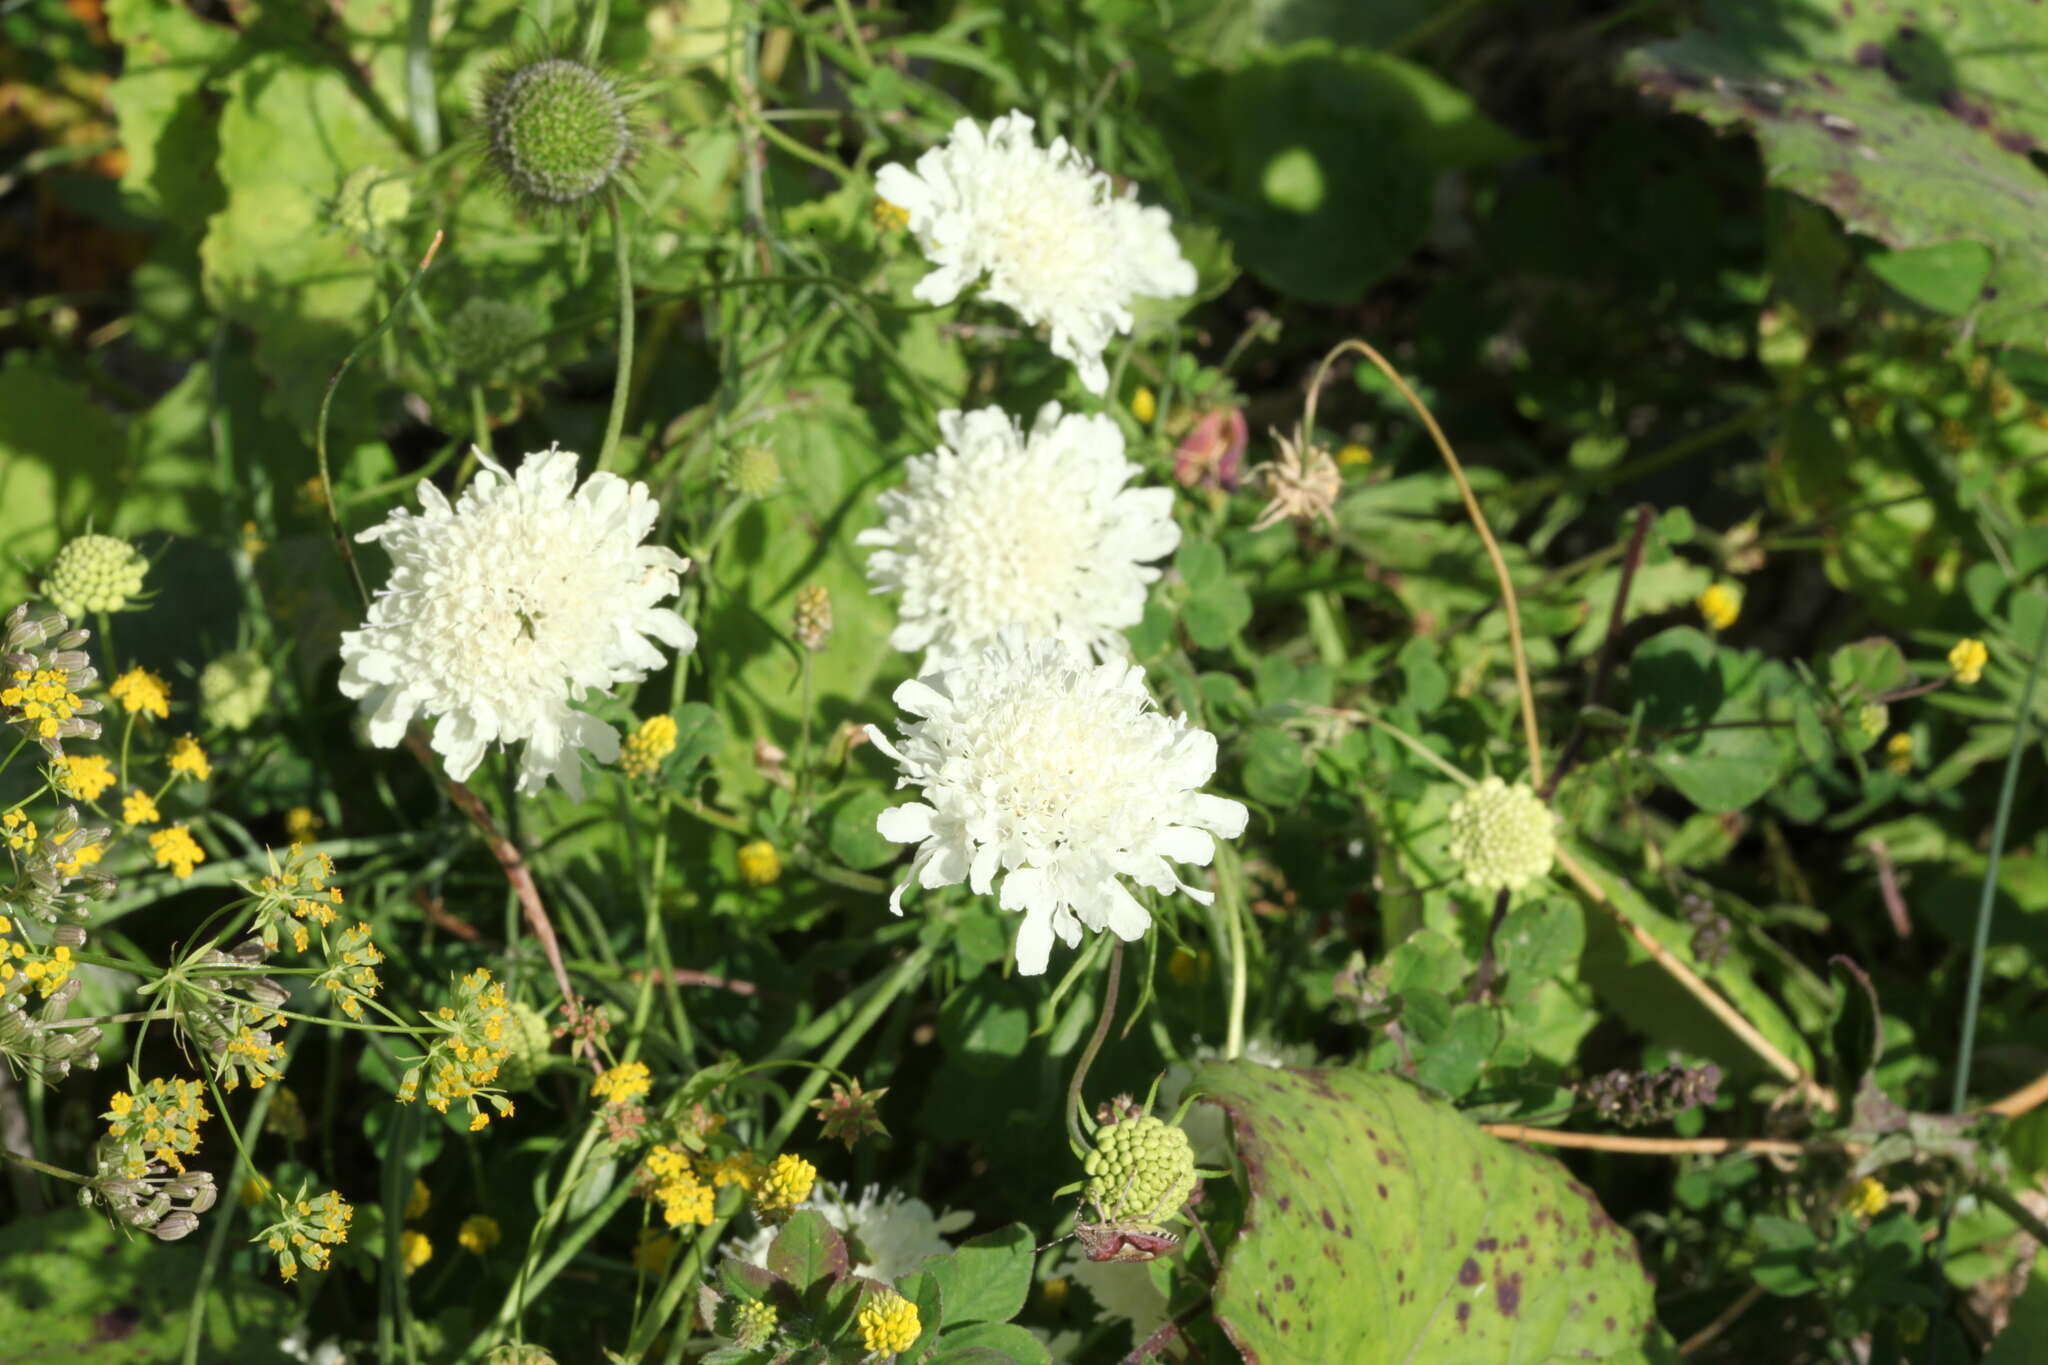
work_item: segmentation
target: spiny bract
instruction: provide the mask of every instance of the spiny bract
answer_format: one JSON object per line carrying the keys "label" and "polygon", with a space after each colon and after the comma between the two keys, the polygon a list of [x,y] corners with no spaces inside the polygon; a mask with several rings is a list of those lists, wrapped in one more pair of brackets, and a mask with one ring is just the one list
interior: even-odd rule
{"label": "spiny bract", "polygon": [[570,208],[589,203],[614,183],[632,158],[633,132],[619,85],[597,70],[569,56],[553,55],[503,65],[486,80],[481,101],[487,160],[517,200],[531,208]]}

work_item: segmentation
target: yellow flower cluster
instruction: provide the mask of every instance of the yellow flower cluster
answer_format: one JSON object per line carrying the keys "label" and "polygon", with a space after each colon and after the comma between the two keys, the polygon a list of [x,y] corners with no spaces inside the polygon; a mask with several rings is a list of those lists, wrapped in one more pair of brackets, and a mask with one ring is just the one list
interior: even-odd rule
{"label": "yellow flower cluster", "polygon": [[1742,603],[1740,596],[1733,587],[1715,583],[1702,592],[1697,600],[1698,609],[1709,626],[1717,631],[1725,630],[1734,625],[1739,616]]}
{"label": "yellow flower cluster", "polygon": [[35,737],[46,740],[57,737],[62,722],[72,718],[85,703],[69,686],[70,675],[61,669],[11,669],[8,685],[0,686],[0,706],[19,713],[14,719],[24,722]]}
{"label": "yellow flower cluster", "polygon": [[595,1078],[591,1090],[591,1095],[602,1097],[607,1105],[618,1106],[629,1104],[649,1093],[651,1082],[649,1069],[645,1063],[634,1061],[610,1068]]}
{"label": "yellow flower cluster", "polygon": [[1902,731],[1893,735],[1886,745],[1887,758],[1886,767],[1890,773],[1900,776],[1909,775],[1913,770],[1915,759],[1914,741],[1910,733]]}
{"label": "yellow flower cluster", "polygon": [[481,1257],[501,1240],[501,1228],[497,1221],[487,1215],[478,1214],[469,1217],[461,1224],[457,1234],[459,1244],[470,1253]]}
{"label": "yellow flower cluster", "polygon": [[250,1240],[263,1243],[279,1257],[281,1277],[287,1281],[294,1280],[301,1262],[317,1272],[328,1268],[332,1247],[346,1242],[354,1210],[337,1192],[331,1191],[310,1200],[304,1199],[302,1186],[298,1200],[279,1200],[284,1217]]}
{"label": "yellow flower cluster", "polygon": [[1866,1177],[1858,1181],[1847,1200],[1850,1211],[1859,1217],[1866,1220],[1874,1218],[1884,1211],[1889,1202],[1889,1193],[1883,1183],[1873,1177]]}
{"label": "yellow flower cluster", "polygon": [[266,951],[276,952],[282,930],[290,928],[295,952],[307,951],[310,923],[323,929],[335,923],[335,907],[344,901],[341,889],[328,883],[335,873],[332,861],[324,852],[306,853],[300,844],[294,842],[282,867],[271,852],[271,872],[254,884],[242,884],[259,902],[254,926]]}
{"label": "yellow flower cluster", "polygon": [[816,1168],[802,1158],[786,1153],[777,1156],[752,1192],[755,1213],[763,1222],[772,1223],[783,1221],[810,1196],[817,1174]]}
{"label": "yellow flower cluster", "polygon": [[515,1021],[502,985],[493,981],[488,969],[478,968],[456,982],[456,1005],[442,1007],[428,1020],[445,1035],[434,1043],[420,1065],[409,1070],[402,1079],[397,1098],[406,1103],[417,1097],[424,1077],[426,1103],[445,1114],[453,1101],[462,1100],[469,1114],[471,1132],[486,1128],[491,1116],[477,1103],[480,1096],[501,1116],[512,1116],[516,1106],[493,1085],[512,1050],[508,1034]]}
{"label": "yellow flower cluster", "polygon": [[198,1080],[157,1078],[137,1087],[136,1093],[115,1092],[103,1117],[108,1121],[108,1136],[116,1150],[119,1173],[129,1179],[143,1179],[152,1160],[182,1174],[185,1169],[182,1158],[198,1151],[198,1125],[211,1116],[203,1102],[202,1086]]}
{"label": "yellow flower cluster", "polygon": [[192,735],[188,734],[175,739],[171,747],[167,760],[170,770],[175,773],[184,773],[199,781],[206,781],[212,775],[210,762],[203,748]]}
{"label": "yellow flower cluster", "polygon": [[96,801],[104,791],[116,782],[116,777],[107,759],[102,755],[74,755],[65,755],[58,763],[59,783],[65,794],[89,802]]}
{"label": "yellow flower cluster", "polygon": [[738,848],[736,858],[739,872],[743,880],[751,885],[764,886],[777,882],[781,873],[781,860],[776,846],[765,840],[754,840]]}
{"label": "yellow flower cluster", "polygon": [[1982,641],[1974,638],[1965,638],[1957,643],[1948,654],[1948,660],[1956,681],[1963,685],[1973,685],[1980,681],[1988,660],[1988,649]]}
{"label": "yellow flower cluster", "polygon": [[750,1196],[766,1172],[766,1165],[752,1151],[738,1150],[708,1160],[705,1164],[705,1172],[716,1189],[729,1185],[737,1185]]}
{"label": "yellow flower cluster", "polygon": [[893,1291],[886,1291],[870,1298],[857,1314],[857,1323],[865,1350],[880,1355],[895,1355],[908,1350],[920,1336],[921,1326],[916,1305]]}
{"label": "yellow flower cluster", "polygon": [[146,712],[160,719],[167,718],[169,689],[165,680],[143,668],[136,667],[123,674],[109,686],[109,694],[130,714]]}
{"label": "yellow flower cluster", "polygon": [[189,878],[197,865],[205,860],[206,854],[193,838],[188,828],[182,825],[174,825],[150,834],[148,841],[157,866],[170,868],[177,879]]}
{"label": "yellow flower cluster", "polygon": [[663,714],[646,718],[625,741],[620,752],[619,767],[630,780],[651,777],[661,763],[676,747],[679,726],[672,717]]}
{"label": "yellow flower cluster", "polygon": [[662,1204],[665,1221],[672,1227],[688,1223],[708,1226],[713,1218],[714,1189],[700,1179],[686,1151],[658,1143],[648,1153],[644,1167],[652,1179],[654,1197]]}
{"label": "yellow flower cluster", "polygon": [[104,849],[101,844],[94,842],[81,845],[72,851],[71,855],[55,863],[56,872],[67,878],[78,877],[87,868],[98,864],[104,856]]}
{"label": "yellow flower cluster", "polygon": [[32,847],[38,836],[38,827],[17,808],[0,815],[0,840],[4,840],[9,849],[18,852],[26,852]]}
{"label": "yellow flower cluster", "polygon": [[161,815],[152,797],[139,789],[134,789],[123,799],[122,818],[125,823],[131,826],[154,824],[160,821]]}
{"label": "yellow flower cluster", "polygon": [[[45,998],[55,993],[69,978],[74,968],[69,947],[62,944],[47,946],[16,939],[11,941],[0,939],[0,999],[4,999],[10,991],[25,995],[34,990]],[[14,930],[13,920],[0,914],[0,935],[8,934]]]}
{"label": "yellow flower cluster", "polygon": [[431,1208],[432,1197],[430,1187],[421,1179],[416,1177],[412,1182],[403,1214],[405,1220],[412,1221],[423,1217]]}
{"label": "yellow flower cluster", "polygon": [[360,920],[356,925],[343,930],[331,944],[322,936],[323,947],[327,950],[328,965],[313,978],[315,986],[333,993],[342,1012],[352,1018],[362,1018],[362,1002],[375,996],[381,984],[375,967],[385,959],[372,940],[371,925]]}

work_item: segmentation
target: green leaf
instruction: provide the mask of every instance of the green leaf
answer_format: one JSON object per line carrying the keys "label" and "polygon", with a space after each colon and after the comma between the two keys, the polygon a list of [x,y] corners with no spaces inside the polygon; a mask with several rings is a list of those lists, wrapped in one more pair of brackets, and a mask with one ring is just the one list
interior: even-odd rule
{"label": "green leaf", "polygon": [[881,866],[893,860],[901,851],[901,846],[885,839],[878,832],[876,823],[878,814],[896,804],[885,791],[866,787],[837,804],[830,813],[827,829],[827,844],[834,857],[851,869],[865,870]]}
{"label": "green leaf", "polygon": [[1448,1029],[1431,1041],[1417,1061],[1416,1080],[1454,1099],[1470,1090],[1501,1043],[1502,1027],[1499,1014],[1490,1005],[1464,1004],[1454,1009]]}
{"label": "green leaf", "polygon": [[937,1281],[951,1324],[1005,1322],[1022,1310],[1032,1281],[1033,1236],[1023,1224],[1012,1225],[968,1240],[951,1253],[926,1262],[920,1270]]}
{"label": "green leaf", "polygon": [[1694,627],[1682,626],[1665,630],[1638,645],[1631,659],[1630,676],[1633,693],[1643,709],[1642,723],[1646,729],[1668,729],[1703,723],[1717,714],[1727,693],[1715,658],[1715,642]]}
{"label": "green leaf", "polygon": [[1244,775],[1245,790],[1255,801],[1277,808],[1290,808],[1306,796],[1313,776],[1299,739],[1278,727],[1263,726],[1253,730],[1248,744]]}
{"label": "green leaf", "polygon": [[1966,308],[1972,244],[1989,264],[1972,312],[1980,340],[2040,346],[2040,318],[2048,300],[2048,184],[2029,156],[2048,139],[2048,115],[2039,98],[2037,55],[2048,42],[2048,16],[2039,7],[1996,0],[1956,0],[1942,8],[1938,22],[1905,23],[1896,7],[1815,0],[1728,0],[1711,8],[1713,26],[1633,53],[1624,70],[1640,87],[1721,128],[1748,127],[1757,138],[1770,181],[1827,206],[1851,229],[1904,252],[1944,248],[1950,257],[1895,258],[1872,267],[1908,296],[1951,313]]}
{"label": "green leaf", "polygon": [[1417,1361],[1675,1361],[1655,1318],[1650,1284],[1632,1240],[1554,1159],[1496,1141],[1454,1110],[1393,1076],[1345,1070],[1293,1070],[1223,1062],[1198,1069],[1190,1091],[1229,1110],[1250,1190],[1243,1230],[1230,1248],[1215,1290],[1216,1319],[1247,1358],[1380,1365]]}
{"label": "green leaf", "polygon": [[1930,310],[1958,316],[1976,302],[1993,265],[1990,249],[1975,241],[1955,241],[1875,254],[1865,262],[1874,274],[1906,298]]}
{"label": "green leaf", "polygon": [[1028,1331],[1014,1324],[995,1322],[981,1322],[947,1329],[941,1338],[938,1352],[930,1358],[933,1365],[965,1365],[969,1362],[1007,1361],[1017,1365],[1050,1365],[1051,1358],[1044,1345]]}
{"label": "green leaf", "polygon": [[1867,699],[1900,688],[1908,679],[1908,669],[1903,655],[1896,644],[1888,638],[1875,637],[1840,646],[1830,655],[1828,666],[1830,684],[1844,704]]}
{"label": "green leaf", "polygon": [[2038,1257],[2025,1289],[2013,1303],[2006,1324],[1979,1365],[2030,1365],[2048,1358],[2048,1273],[2044,1273]]}
{"label": "green leaf", "polygon": [[848,1252],[841,1235],[815,1210],[805,1209],[797,1211],[777,1234],[767,1253],[767,1270],[787,1281],[801,1293],[806,1293],[821,1281],[838,1281],[849,1272]]}
{"label": "green leaf", "polygon": [[1781,755],[1777,743],[1762,729],[1709,730],[1666,745],[1651,755],[1649,762],[1672,786],[1706,812],[1721,813],[1744,809],[1774,788],[1780,777]]}
{"label": "green leaf", "polygon": [[1585,939],[1584,917],[1577,901],[1561,899],[1515,905],[1504,921],[1497,941],[1509,999],[1520,999],[1550,980],[1573,980]]}
{"label": "green leaf", "polygon": [[1852,959],[1838,955],[1829,962],[1836,994],[1829,1021],[1830,1044],[1837,1073],[1830,1080],[1838,1095],[1855,1095],[1883,1053],[1882,1015],[1875,988],[1866,973]]}
{"label": "green leaf", "polygon": [[1772,1294],[1789,1297],[1809,1293],[1820,1286],[1809,1271],[1812,1255],[1818,1244],[1813,1232],[1804,1224],[1773,1215],[1760,1215],[1753,1225],[1765,1248],[1751,1271],[1756,1283]]}
{"label": "green leaf", "polygon": [[196,231],[221,204],[222,190],[214,168],[218,150],[217,121],[203,99],[203,88],[240,35],[232,25],[202,20],[185,7],[154,0],[110,0],[105,10],[109,32],[124,47],[122,74],[107,87],[106,97],[115,114],[127,162],[122,175],[122,190],[140,197],[171,222]]}
{"label": "green leaf", "polygon": [[103,529],[111,523],[125,438],[121,426],[80,387],[48,371],[24,365],[0,371],[0,602],[10,604],[28,595],[30,574],[45,567],[64,537],[83,533],[94,518]]}
{"label": "green leaf", "polygon": [[913,1349],[902,1356],[902,1365],[919,1365],[929,1357],[947,1320],[944,1304],[944,1294],[938,1278],[926,1270],[917,1270],[899,1279],[895,1286],[897,1292],[917,1308],[921,1334]]}

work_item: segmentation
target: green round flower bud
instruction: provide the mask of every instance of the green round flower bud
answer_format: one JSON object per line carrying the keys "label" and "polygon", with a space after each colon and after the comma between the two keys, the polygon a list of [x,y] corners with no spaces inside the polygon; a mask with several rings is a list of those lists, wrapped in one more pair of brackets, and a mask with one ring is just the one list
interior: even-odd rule
{"label": "green round flower bud", "polygon": [[1173,1216],[1183,1207],[1196,1181],[1194,1154],[1184,1131],[1153,1116],[1145,1115],[1102,1126],[1095,1134],[1095,1146],[1083,1163],[1089,1177],[1084,1194],[1106,1220],[1138,1219],[1152,1222]]}
{"label": "green round flower bud", "polygon": [[482,297],[471,297],[447,320],[445,334],[451,359],[460,373],[480,378],[493,377],[504,371],[522,369],[537,362],[541,350],[532,341],[542,330],[538,319],[530,310],[518,304]]}
{"label": "green round flower bud", "polygon": [[728,1339],[740,1350],[755,1350],[766,1345],[774,1333],[778,1319],[776,1309],[767,1302],[726,1297],[718,1306],[714,1328],[718,1334]]}
{"label": "green round flower bud", "polygon": [[43,594],[65,615],[76,619],[92,612],[116,612],[125,609],[141,591],[148,565],[146,559],[123,539],[90,533],[67,542],[60,549],[44,581]]}
{"label": "green round flower bud", "polygon": [[725,473],[727,483],[736,491],[749,497],[765,498],[780,490],[783,484],[783,475],[774,452],[764,445],[750,444],[739,449],[730,456]]}
{"label": "green round flower bud", "polygon": [[238,650],[209,662],[201,672],[198,683],[203,719],[208,726],[238,731],[248,728],[262,713],[267,702],[274,674],[255,650]]}
{"label": "green round flower bud", "polygon": [[517,198],[529,206],[567,208],[587,204],[614,183],[631,158],[633,135],[620,88],[600,72],[571,57],[557,55],[507,64],[488,77],[481,99],[488,162]]}
{"label": "green round flower bud", "polygon": [[511,1004],[511,1017],[502,1042],[510,1050],[500,1064],[499,1084],[507,1091],[524,1091],[532,1087],[552,1046],[553,1034],[545,1015],[521,1001]]}
{"label": "green round flower bud", "polygon": [[1466,791],[1450,809],[1450,857],[1459,865],[1465,883],[1480,891],[1515,890],[1547,874],[1553,864],[1556,846],[1556,821],[1553,813],[1527,784],[1510,785],[1491,775]]}
{"label": "green round flower bud", "polygon": [[384,230],[402,220],[411,207],[412,193],[409,184],[380,166],[372,165],[354,170],[342,183],[333,204],[333,222],[346,232],[364,241],[373,242],[380,238]]}

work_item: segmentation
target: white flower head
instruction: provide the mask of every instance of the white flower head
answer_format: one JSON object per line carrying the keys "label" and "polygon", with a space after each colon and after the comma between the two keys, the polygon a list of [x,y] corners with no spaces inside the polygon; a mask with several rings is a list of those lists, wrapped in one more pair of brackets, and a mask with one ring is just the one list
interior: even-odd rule
{"label": "white flower head", "polygon": [[[925,1201],[874,1185],[867,1186],[857,1200],[849,1200],[845,1186],[829,1182],[822,1187],[825,1197],[818,1202],[818,1211],[834,1228],[854,1239],[865,1258],[852,1267],[853,1274],[892,1283],[915,1270],[926,1261],[954,1249],[947,1237],[971,1223],[973,1214],[960,1211],[936,1213]],[[731,1239],[721,1248],[724,1255],[764,1268],[777,1229],[763,1227],[748,1236]]]}
{"label": "white flower head", "polygon": [[453,779],[467,779],[491,743],[522,744],[518,790],[536,793],[552,776],[580,800],[582,751],[604,764],[616,759],[620,737],[610,725],[571,706],[589,694],[641,679],[665,662],[656,640],[684,653],[695,646],[695,631],[664,603],[675,595],[687,561],[666,548],[642,544],[660,513],[645,485],[598,472],[577,487],[577,455],[553,448],[526,456],[514,475],[479,450],[482,467],[453,505],[430,483],[418,484],[419,514],[401,508],[356,539],[384,543],[394,564],[361,629],[343,634],[341,691],[361,702],[370,742],[395,747],[415,716],[436,718],[430,741]]}
{"label": "white flower head", "polygon": [[903,651],[927,650],[925,669],[932,672],[973,658],[1007,628],[1030,638],[1060,637],[1081,648],[1121,653],[1119,631],[1141,620],[1147,585],[1160,575],[1148,562],[1171,553],[1180,539],[1170,489],[1126,486],[1142,471],[1125,457],[1122,432],[1109,416],[1068,413],[1051,403],[1042,408],[1029,434],[999,408],[939,414],[943,445],[907,461],[905,487],[880,495],[883,525],[859,534],[857,544],[876,546],[866,569],[877,590],[900,593],[898,624],[889,642]]}
{"label": "white flower head", "polygon": [[1210,894],[1182,884],[1170,864],[1207,865],[1214,853],[1213,835],[1235,839],[1246,826],[1245,806],[1198,790],[1215,771],[1217,746],[1212,734],[1154,710],[1139,666],[1116,660],[1098,662],[1059,639],[1027,642],[1013,632],[1000,638],[971,663],[902,684],[893,695],[898,707],[919,719],[904,725],[899,748],[871,725],[866,733],[901,769],[898,786],[920,786],[924,799],[883,811],[876,825],[886,839],[919,845],[908,874],[890,898],[895,914],[911,881],[930,888],[967,882],[974,894],[987,894],[1000,883],[1000,907],[1024,912],[1016,944],[1019,972],[1044,973],[1055,934],[1072,948],[1086,927],[1134,941],[1151,925],[1150,915],[1124,885],[1124,878],[1162,893],[1181,891],[1206,904]]}
{"label": "white flower head", "polygon": [[1033,138],[1033,119],[1014,111],[983,128],[967,118],[956,123],[947,142],[924,153],[912,168],[887,165],[876,174],[876,193],[908,214],[908,226],[935,268],[913,291],[919,300],[944,306],[986,274],[988,298],[1013,308],[1028,325],[1049,324],[1054,353],[1077,365],[1083,384],[1096,395],[1107,390],[1108,375],[1101,356],[1112,335],[1131,331],[1133,297],[1184,297],[1196,290],[1197,274],[1181,254],[1165,210],[1138,204],[1134,189],[1117,195],[1109,179],[1061,137],[1042,149]]}

